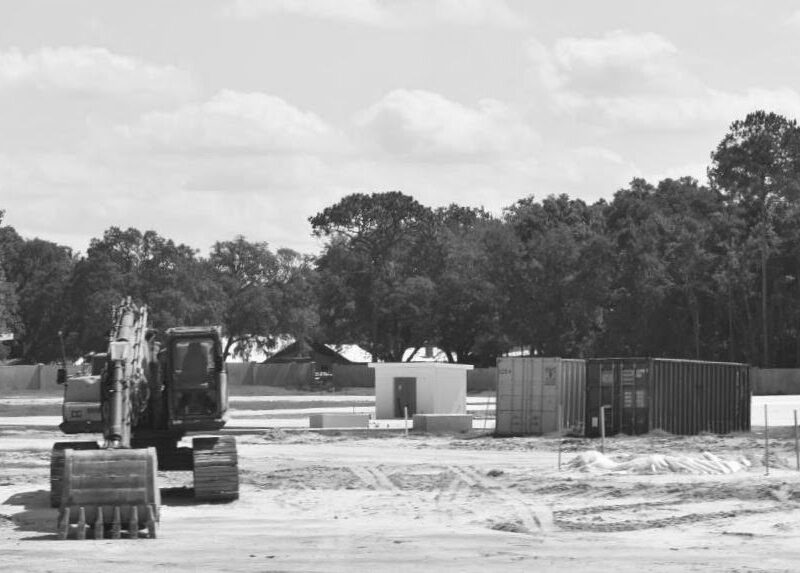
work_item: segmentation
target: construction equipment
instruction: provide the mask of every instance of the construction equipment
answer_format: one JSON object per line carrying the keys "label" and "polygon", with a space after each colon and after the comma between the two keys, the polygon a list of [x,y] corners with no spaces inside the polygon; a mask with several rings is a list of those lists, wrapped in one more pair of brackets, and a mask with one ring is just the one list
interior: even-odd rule
{"label": "construction equipment", "polygon": [[[231,501],[238,498],[238,465],[235,438],[231,436],[195,436],[199,433],[219,431],[227,420],[227,384],[219,331],[213,327],[181,327],[168,329],[164,334],[162,347],[156,340],[156,332],[147,329],[147,307],[136,307],[128,297],[115,307],[104,368],[99,375],[70,377],[60,374],[59,381],[65,383],[62,430],[66,434],[103,433],[103,442],[59,442],[54,445],[51,456],[51,506],[59,508],[58,531],[60,538],[66,539],[74,528],[77,538],[83,539],[91,526],[94,538],[121,537],[124,528],[133,539],[144,529],[154,539],[159,518],[160,493],[156,481],[156,470],[193,471],[195,499],[206,501]],[[191,433],[192,447],[180,446],[181,440]]]}

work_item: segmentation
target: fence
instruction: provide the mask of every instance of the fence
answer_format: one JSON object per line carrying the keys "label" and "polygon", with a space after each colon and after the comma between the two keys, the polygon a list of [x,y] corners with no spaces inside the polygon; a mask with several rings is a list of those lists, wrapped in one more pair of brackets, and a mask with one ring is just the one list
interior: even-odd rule
{"label": "fence", "polygon": [[375,384],[375,370],[365,365],[352,365],[334,364],[332,367],[333,383],[335,387],[340,388],[345,387],[374,388]]}
{"label": "fence", "polygon": [[313,363],[289,363],[269,364],[247,363],[228,363],[227,368],[229,385],[245,385],[291,387],[301,387],[311,385],[313,378]]}
{"label": "fence", "polygon": [[751,378],[753,391],[753,395],[800,395],[800,369],[769,369],[751,368]]}
{"label": "fence", "polygon": [[467,372],[467,391],[471,393],[475,393],[487,391],[496,391],[497,387],[497,367],[490,367],[488,368],[476,368]]}
{"label": "fence", "polygon": [[[308,363],[287,364],[227,363],[228,385],[237,386],[264,385],[286,387],[300,387],[310,385],[313,375],[312,365]],[[58,365],[18,365],[16,366],[0,366],[0,392],[49,391],[57,391],[56,376]],[[375,382],[374,370],[365,365],[332,365],[333,384],[338,388],[345,387],[374,388]],[[485,368],[467,371],[467,384],[468,392],[494,391],[496,387],[497,373],[495,368]],[[80,367],[68,366],[68,374],[72,374],[80,371]]]}
{"label": "fence", "polygon": [[[61,388],[56,384],[58,365],[33,365],[0,366],[0,393],[33,391],[42,392],[52,391],[57,392]],[[80,371],[78,367],[68,367],[68,375]]]}

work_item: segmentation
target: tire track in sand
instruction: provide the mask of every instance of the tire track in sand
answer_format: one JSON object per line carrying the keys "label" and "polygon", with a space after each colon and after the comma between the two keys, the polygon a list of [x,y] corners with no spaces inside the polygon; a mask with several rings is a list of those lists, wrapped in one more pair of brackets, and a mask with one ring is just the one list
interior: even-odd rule
{"label": "tire track in sand", "polygon": [[526,529],[532,534],[538,532],[545,532],[551,530],[553,525],[552,513],[547,507],[532,502],[518,493],[496,482],[486,480],[482,474],[472,466],[451,466],[450,469],[455,473],[469,486],[488,493],[511,507]]}

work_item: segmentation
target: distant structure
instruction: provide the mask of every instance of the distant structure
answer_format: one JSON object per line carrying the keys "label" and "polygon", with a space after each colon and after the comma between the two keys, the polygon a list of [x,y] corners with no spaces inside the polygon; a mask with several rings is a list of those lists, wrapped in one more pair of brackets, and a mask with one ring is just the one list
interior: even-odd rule
{"label": "distant structure", "polygon": [[263,361],[264,364],[278,364],[312,362],[316,365],[316,371],[330,372],[334,364],[348,365],[353,363],[343,355],[324,344],[315,341],[309,337],[296,341],[282,349]]}

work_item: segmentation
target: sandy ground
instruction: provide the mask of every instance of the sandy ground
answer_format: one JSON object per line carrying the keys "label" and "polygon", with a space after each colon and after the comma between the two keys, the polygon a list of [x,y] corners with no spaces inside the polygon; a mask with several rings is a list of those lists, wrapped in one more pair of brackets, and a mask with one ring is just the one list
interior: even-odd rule
{"label": "sandy ground", "polygon": [[[566,438],[491,438],[477,430],[468,436],[407,436],[398,429],[319,433],[295,429],[310,411],[347,411],[369,407],[371,397],[320,396],[234,399],[232,425],[240,445],[241,500],[230,504],[195,504],[187,494],[191,475],[160,473],[163,501],[158,540],[57,541],[53,535],[57,512],[48,506],[48,463],[50,446],[63,436],[40,419],[56,415],[59,399],[17,397],[0,399],[0,562],[6,571],[139,571],[157,568],[166,571],[506,571],[800,571],[800,472],[796,472],[793,434],[790,428],[770,428],[770,472],[764,469],[763,427],[744,435],[679,437],[666,435],[607,438],[605,452],[611,461],[627,463],[625,471],[586,467],[581,461],[600,444],[596,441]],[[731,473],[655,472],[654,459],[704,461],[704,451],[745,469]],[[769,397],[769,412],[800,408],[800,397]],[[237,425],[237,420],[261,420],[261,427]],[[480,408],[486,398],[470,399],[471,408]],[[26,427],[28,417],[42,422]],[[267,428],[266,420],[277,421],[276,427]]]}

